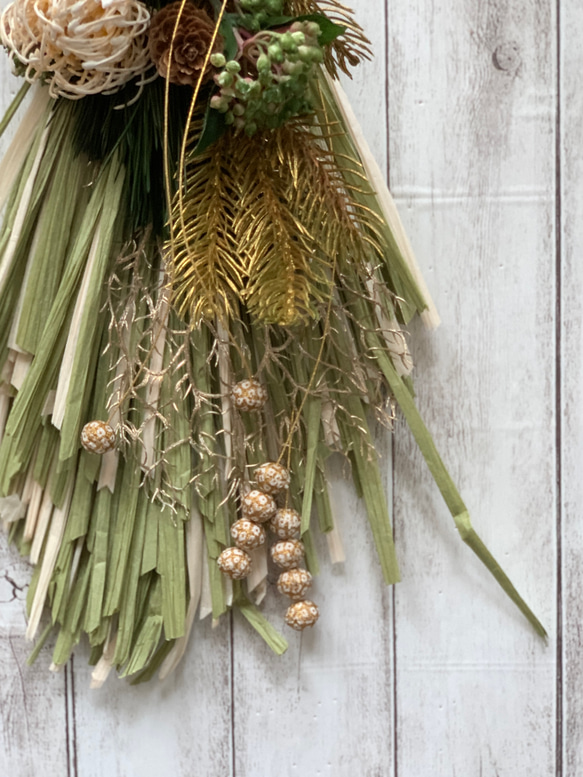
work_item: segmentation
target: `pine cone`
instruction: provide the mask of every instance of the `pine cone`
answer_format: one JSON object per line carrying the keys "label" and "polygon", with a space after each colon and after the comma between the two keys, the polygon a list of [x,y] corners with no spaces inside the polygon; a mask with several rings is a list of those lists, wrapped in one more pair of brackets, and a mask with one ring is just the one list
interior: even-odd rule
{"label": "pine cone", "polygon": [[[150,36],[149,43],[150,55],[161,76],[168,79],[172,83],[196,86],[208,51],[210,47],[215,24],[212,18],[202,9],[189,2],[183,8],[172,49],[172,58],[169,62],[171,43],[177,17],[182,3],[178,0],[162,8],[153,16],[149,31]],[[213,48],[213,53],[223,52],[224,38],[217,34]],[[212,68],[209,63],[205,71],[204,80],[208,80],[212,74]]]}

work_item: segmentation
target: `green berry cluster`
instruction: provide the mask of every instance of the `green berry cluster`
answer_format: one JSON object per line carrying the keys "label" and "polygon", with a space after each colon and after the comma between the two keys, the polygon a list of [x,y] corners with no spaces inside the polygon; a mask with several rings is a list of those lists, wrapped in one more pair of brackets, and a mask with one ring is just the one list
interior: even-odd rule
{"label": "green berry cluster", "polygon": [[212,64],[221,70],[214,79],[220,90],[211,100],[211,107],[224,114],[226,123],[252,136],[260,129],[274,129],[293,117],[309,113],[311,109],[308,86],[314,67],[323,61],[324,53],[318,42],[321,27],[315,22],[299,21],[294,23],[284,32],[269,30],[262,31],[246,42],[240,60],[226,61],[222,54],[216,54],[211,59]]}
{"label": "green berry cluster", "polygon": [[283,11],[283,0],[240,0],[239,6],[244,13],[249,14],[249,18],[246,20],[252,30],[259,30],[268,23],[269,18],[281,15]]}

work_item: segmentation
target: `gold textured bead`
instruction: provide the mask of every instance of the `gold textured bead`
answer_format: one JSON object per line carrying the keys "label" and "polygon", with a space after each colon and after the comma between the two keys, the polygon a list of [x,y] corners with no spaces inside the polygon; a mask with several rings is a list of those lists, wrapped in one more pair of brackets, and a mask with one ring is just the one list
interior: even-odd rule
{"label": "gold textured bead", "polygon": [[294,568],[282,572],[277,582],[277,588],[280,593],[289,597],[294,600],[303,599],[311,587],[312,583],[312,575],[306,569]]}
{"label": "gold textured bead", "polygon": [[274,496],[289,488],[290,480],[290,475],[287,469],[283,465],[273,462],[268,462],[258,467],[255,473],[255,479],[259,487],[267,493]]}
{"label": "gold textured bead", "polygon": [[222,551],[217,560],[217,563],[221,571],[233,579],[238,580],[246,578],[250,573],[252,569],[252,561],[249,555],[242,549],[235,547],[230,547]]}
{"label": "gold textured bead", "polygon": [[271,519],[269,524],[270,530],[281,539],[285,540],[290,539],[299,539],[301,535],[301,515],[296,511],[289,508],[278,509]]}
{"label": "gold textured bead", "polygon": [[241,498],[241,505],[243,517],[256,522],[262,523],[269,520],[275,513],[277,509],[276,503],[272,496],[259,490],[251,490]]}
{"label": "gold textured bead", "polygon": [[260,409],[264,406],[268,399],[268,393],[266,387],[255,379],[247,379],[239,382],[232,387],[231,394],[231,398],[234,406],[238,409],[245,412]]}
{"label": "gold textured bead", "polygon": [[86,424],[83,428],[81,434],[81,444],[87,451],[102,455],[114,448],[116,437],[113,428],[106,422],[95,420]]}
{"label": "gold textured bead", "polygon": [[238,520],[231,526],[230,533],[237,547],[247,550],[251,550],[264,545],[266,538],[266,533],[264,528],[257,523],[245,518]]}
{"label": "gold textured bead", "polygon": [[286,624],[297,631],[301,631],[308,627],[313,627],[319,618],[319,609],[314,603],[308,600],[303,600],[294,603],[286,610],[285,619]]}
{"label": "gold textured bead", "polygon": [[272,559],[276,565],[284,569],[290,569],[299,565],[303,559],[304,553],[304,546],[302,542],[298,540],[293,539],[291,540],[286,540],[275,543],[271,548],[271,555]]}

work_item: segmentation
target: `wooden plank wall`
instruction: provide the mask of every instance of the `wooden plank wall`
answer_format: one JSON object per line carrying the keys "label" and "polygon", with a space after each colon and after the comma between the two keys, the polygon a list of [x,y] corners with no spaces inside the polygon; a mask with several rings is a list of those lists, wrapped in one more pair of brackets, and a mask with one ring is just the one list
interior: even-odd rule
{"label": "wooden plank wall", "polygon": [[[583,154],[583,6],[576,0],[352,0],[378,55],[346,86],[370,143],[386,173],[444,323],[432,334],[415,325],[411,333],[419,405],[471,511],[474,524],[549,629],[548,645],[537,638],[458,538],[448,514],[404,423],[398,420],[393,439],[377,435],[394,512],[396,541],[404,581],[394,589],[384,588],[361,506],[337,467],[334,489],[348,561],[339,568],[324,569],[314,589],[323,614],[319,627],[292,642],[284,658],[275,659],[236,616],[211,630],[208,622],[199,623],[183,666],[166,683],[132,688],[111,678],[101,691],[91,691],[83,650],[63,674],[48,673],[49,654],[43,650],[34,668],[27,667],[23,612],[28,566],[0,539],[0,774],[15,777],[152,777],[167,773],[182,777],[320,777],[577,777],[583,773],[583,674],[580,670],[583,544],[582,411],[583,365]],[[282,604],[271,594],[264,609],[276,626],[282,625]],[[18,84],[3,69],[0,100],[4,107]]]}

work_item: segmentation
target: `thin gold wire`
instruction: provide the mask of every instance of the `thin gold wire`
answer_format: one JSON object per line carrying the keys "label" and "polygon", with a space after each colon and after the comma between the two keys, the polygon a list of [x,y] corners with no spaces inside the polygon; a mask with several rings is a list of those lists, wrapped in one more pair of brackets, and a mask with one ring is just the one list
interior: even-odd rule
{"label": "thin gold wire", "polygon": [[[196,104],[207,68],[210,62],[215,42],[219,33],[219,29],[223,19],[228,0],[222,0],[222,4],[216,21],[215,26],[209,47],[205,56],[204,62],[200,72],[190,105],[181,146],[178,176],[178,210],[181,228],[184,238],[186,249],[188,250],[189,244],[184,217],[184,179],[185,163],[189,136]],[[174,237],[171,233],[171,248],[173,261],[175,256],[174,249]],[[172,224],[172,218],[170,220]]]}

